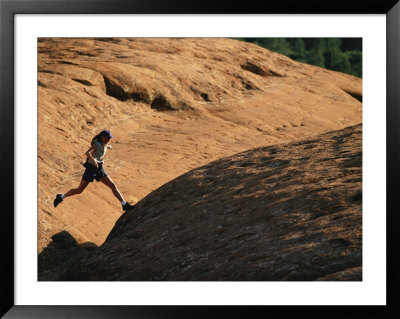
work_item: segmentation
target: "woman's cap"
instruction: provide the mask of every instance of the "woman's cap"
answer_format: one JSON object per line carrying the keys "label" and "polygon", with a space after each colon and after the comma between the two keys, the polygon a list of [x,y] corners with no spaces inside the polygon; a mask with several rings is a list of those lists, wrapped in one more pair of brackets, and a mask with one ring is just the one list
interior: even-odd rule
{"label": "woman's cap", "polygon": [[99,133],[101,134],[99,135],[104,136],[110,139],[113,138],[113,137],[110,132],[109,130],[104,130]]}

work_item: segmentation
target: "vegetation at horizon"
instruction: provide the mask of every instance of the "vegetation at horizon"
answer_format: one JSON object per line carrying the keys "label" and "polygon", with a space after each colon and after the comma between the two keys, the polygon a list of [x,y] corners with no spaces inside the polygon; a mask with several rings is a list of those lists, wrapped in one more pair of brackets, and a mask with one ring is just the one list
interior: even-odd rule
{"label": "vegetation at horizon", "polygon": [[285,55],[296,61],[302,62],[353,75],[362,78],[362,38],[234,38],[238,40],[254,43],[268,49]]}

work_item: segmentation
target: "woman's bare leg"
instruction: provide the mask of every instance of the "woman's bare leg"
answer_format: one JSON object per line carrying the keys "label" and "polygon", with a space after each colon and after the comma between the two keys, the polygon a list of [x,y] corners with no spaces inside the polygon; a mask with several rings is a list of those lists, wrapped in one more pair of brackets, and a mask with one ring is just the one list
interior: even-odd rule
{"label": "woman's bare leg", "polygon": [[100,181],[111,189],[114,195],[120,202],[124,201],[124,199],[118,189],[114,182],[113,182],[109,176],[103,177]]}
{"label": "woman's bare leg", "polygon": [[90,182],[84,181],[86,180],[81,180],[80,184],[77,188],[69,190],[68,192],[64,194],[64,197],[67,197],[79,194],[83,192],[89,183]]}

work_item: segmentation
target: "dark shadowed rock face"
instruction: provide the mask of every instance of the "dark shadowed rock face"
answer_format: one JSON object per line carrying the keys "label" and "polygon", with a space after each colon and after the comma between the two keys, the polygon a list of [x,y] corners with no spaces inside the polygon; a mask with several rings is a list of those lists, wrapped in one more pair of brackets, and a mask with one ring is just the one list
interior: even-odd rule
{"label": "dark shadowed rock face", "polygon": [[131,281],[155,280],[194,281],[205,280],[248,281],[362,280],[362,126],[358,125],[342,130],[323,134],[312,139],[287,144],[255,149],[216,161],[187,173],[161,187],[139,202],[134,209],[126,213],[119,219],[103,245],[69,268],[59,280],[108,280]]}
{"label": "dark shadowed rock face", "polygon": [[52,236],[52,241],[38,256],[38,281],[50,281],[63,275],[66,269],[81,259],[87,256],[90,252],[98,247],[93,243],[89,242],[78,244],[74,237],[66,231],[63,231]]}

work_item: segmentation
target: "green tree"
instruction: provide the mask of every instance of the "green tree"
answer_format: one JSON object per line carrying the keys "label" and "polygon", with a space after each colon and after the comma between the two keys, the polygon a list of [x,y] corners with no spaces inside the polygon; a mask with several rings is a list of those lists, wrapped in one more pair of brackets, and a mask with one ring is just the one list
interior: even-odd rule
{"label": "green tree", "polygon": [[325,39],[321,38],[316,38],[311,40],[311,47],[308,52],[307,57],[307,63],[322,67],[325,67],[325,58],[324,54],[326,49],[326,46]]}
{"label": "green tree", "polygon": [[348,51],[344,53],[348,56],[348,57],[352,70],[352,74],[358,77],[362,78],[362,52],[360,51]]}
{"label": "green tree", "polygon": [[308,51],[306,50],[306,46],[304,40],[301,38],[294,38],[296,39],[291,39],[289,43],[290,43],[293,53],[290,57],[298,61],[303,62],[307,62],[307,58]]}
{"label": "green tree", "polygon": [[342,53],[340,48],[341,40],[336,38],[329,38],[324,42],[326,43],[324,55],[325,61],[325,65],[328,69],[349,73],[351,70],[350,64],[346,55]]}

